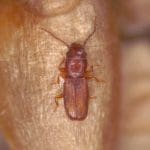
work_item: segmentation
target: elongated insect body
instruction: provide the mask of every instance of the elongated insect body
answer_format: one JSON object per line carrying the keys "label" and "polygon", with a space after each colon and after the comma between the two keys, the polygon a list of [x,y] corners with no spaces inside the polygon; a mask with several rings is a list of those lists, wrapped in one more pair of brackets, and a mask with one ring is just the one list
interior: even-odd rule
{"label": "elongated insect body", "polygon": [[[65,80],[64,85],[63,96],[64,100],[64,104],[66,112],[68,116],[71,120],[83,120],[87,117],[88,109],[89,94],[87,80],[87,59],[86,55],[87,55],[84,49],[85,46],[90,37],[93,35],[96,29],[96,18],[95,20],[95,24],[93,32],[87,37],[83,44],[83,45],[76,43],[72,43],[71,46],[59,38],[57,37],[52,33],[44,29],[41,30],[43,30],[50,34],[56,39],[63,43],[64,44],[68,47],[68,51],[66,55],[65,64],[65,68],[59,68]],[[62,97],[60,96],[56,97],[58,98]]]}
{"label": "elongated insect body", "polygon": [[65,67],[67,72],[65,73],[67,74],[64,85],[64,94],[63,92],[64,98],[64,104],[66,112],[70,119],[75,120],[82,120],[86,118],[88,110],[88,100],[89,98],[88,93],[88,89],[87,80],[85,77],[86,70],[87,64],[86,54],[82,45],[75,43],[73,43],[70,48],[66,56],[66,65]]}

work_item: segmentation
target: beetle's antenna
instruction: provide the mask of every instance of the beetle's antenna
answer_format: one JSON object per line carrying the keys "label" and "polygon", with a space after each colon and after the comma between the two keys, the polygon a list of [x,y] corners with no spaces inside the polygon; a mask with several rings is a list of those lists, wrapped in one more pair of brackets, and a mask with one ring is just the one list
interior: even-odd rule
{"label": "beetle's antenna", "polygon": [[84,42],[83,45],[84,48],[86,44],[93,34],[95,33],[96,29],[96,17],[95,15],[94,25],[94,29],[91,34],[90,34]]}
{"label": "beetle's antenna", "polygon": [[48,33],[56,39],[63,43],[65,45],[69,48],[71,47],[65,42],[61,39],[59,38],[51,32],[43,28],[40,29],[43,30]]}

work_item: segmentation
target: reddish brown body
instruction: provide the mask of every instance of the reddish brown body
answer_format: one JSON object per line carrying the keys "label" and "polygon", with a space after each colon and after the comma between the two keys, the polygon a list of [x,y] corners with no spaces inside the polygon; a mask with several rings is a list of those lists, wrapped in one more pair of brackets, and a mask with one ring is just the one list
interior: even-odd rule
{"label": "reddish brown body", "polygon": [[[92,32],[86,39],[82,45],[76,43],[72,43],[71,46],[56,36],[52,33],[47,30],[42,28],[42,30],[43,30],[50,34],[56,39],[60,41],[65,44],[68,48],[69,50],[66,55],[65,66],[65,68],[59,68],[62,76],[65,79],[64,86],[63,94],[60,95],[55,98],[62,98],[63,95],[64,99],[64,104],[66,112],[69,118],[73,120],[83,120],[87,117],[88,109],[89,94],[87,82],[87,78],[94,78],[97,80],[95,77],[91,76],[87,76],[87,73],[90,71],[86,71],[87,67],[87,62],[86,53],[84,49],[85,46],[90,37],[93,35],[96,29],[96,17],[95,19],[95,24],[94,29]],[[56,103],[57,105],[57,100]]]}
{"label": "reddish brown body", "polygon": [[88,104],[89,94],[88,89],[87,80],[85,76],[87,65],[86,53],[85,52],[83,47],[79,44],[73,43],[70,48],[67,54],[66,58],[66,62],[65,66],[66,70],[66,77],[64,85],[64,89],[63,93],[64,99],[64,104],[66,112],[70,119],[75,120],[82,120],[86,118],[88,110]]}

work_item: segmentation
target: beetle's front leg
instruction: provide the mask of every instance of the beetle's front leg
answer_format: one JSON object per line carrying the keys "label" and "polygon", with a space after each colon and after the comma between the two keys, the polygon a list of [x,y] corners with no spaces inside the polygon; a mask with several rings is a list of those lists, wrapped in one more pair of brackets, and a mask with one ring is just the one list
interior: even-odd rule
{"label": "beetle's front leg", "polygon": [[93,66],[94,65],[90,66],[90,69],[86,71],[85,75],[86,79],[93,79],[97,82],[106,82],[104,80],[97,78],[94,74]]}
{"label": "beetle's front leg", "polygon": [[60,82],[60,78],[59,80],[60,76],[64,79],[66,78],[66,69],[63,65],[62,67],[63,63],[64,65],[65,59],[64,57],[63,59],[58,66],[59,73],[56,80],[53,84],[59,84]]}
{"label": "beetle's front leg", "polygon": [[63,63],[64,65],[65,59],[64,57],[63,59],[60,63],[58,67],[60,73],[59,74],[57,79],[58,83],[60,82],[59,77],[60,75],[64,80],[66,77],[66,69],[63,65],[62,67]]}
{"label": "beetle's front leg", "polygon": [[95,79],[98,83],[99,81],[99,80],[95,75],[94,77],[93,65],[89,67],[91,68],[87,70],[86,71],[85,75],[86,79]]}

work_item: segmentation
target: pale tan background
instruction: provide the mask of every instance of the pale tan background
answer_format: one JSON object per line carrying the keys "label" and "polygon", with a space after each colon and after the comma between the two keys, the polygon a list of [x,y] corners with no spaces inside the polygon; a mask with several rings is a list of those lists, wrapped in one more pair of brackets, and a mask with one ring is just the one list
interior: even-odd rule
{"label": "pale tan background", "polygon": [[[112,139],[117,134],[113,134],[116,122],[115,121],[111,121],[115,113],[117,112],[112,105],[117,108],[118,92],[119,90],[117,85],[118,77],[118,58],[113,62],[111,60],[118,56],[116,37],[113,33],[113,26],[110,15],[111,10],[108,5],[108,2],[104,0],[82,0],[78,7],[66,14],[51,18],[37,17],[38,16],[34,10],[34,17],[33,13],[29,12],[29,7],[24,9],[23,5],[18,4],[18,0],[16,2],[8,0],[7,2],[3,1],[2,9],[0,15],[0,20],[1,59],[0,73],[1,79],[0,94],[1,110],[0,125],[2,130],[10,144],[12,149],[17,150],[38,150],[56,150],[65,149],[98,150],[115,145]],[[89,42],[89,47],[86,47],[86,51],[89,57],[88,62],[93,65],[98,65],[99,68],[94,68],[94,74],[107,82],[100,84],[89,82],[89,91],[91,96],[96,96],[89,106],[89,111],[86,121],[74,122],[67,117],[64,110],[63,101],[60,101],[59,106],[56,112],[54,112],[54,107],[56,106],[54,97],[62,91],[63,79],[60,84],[54,85],[55,77],[59,74],[58,70],[58,66],[65,55],[68,49],[60,42],[53,37],[42,31],[41,27],[49,30],[53,33],[58,33],[58,37],[62,38],[66,43],[78,42],[82,43],[86,37],[90,34],[94,26],[95,14],[96,16],[96,26],[97,30]],[[51,6],[51,0],[38,0],[41,1],[40,6]],[[32,7],[31,0],[24,0]],[[61,4],[61,2],[66,2],[69,0],[63,0],[59,3],[59,0],[57,2],[57,4]],[[115,84],[112,83],[116,80]],[[111,89],[115,89],[115,92]],[[105,130],[109,127],[109,130]]]}
{"label": "pale tan background", "polygon": [[[150,16],[149,18],[150,12],[150,0],[129,0],[123,1],[113,1],[114,9],[116,11],[120,32],[119,30],[121,42],[122,60],[121,70],[122,68],[122,78],[123,84],[122,89],[123,97],[121,101],[120,114],[120,133],[118,139],[118,150],[150,150],[150,116],[149,118],[150,110]],[[7,146],[5,149],[5,141],[4,143],[1,136],[0,138],[1,142],[0,143],[0,150],[7,150]]]}

